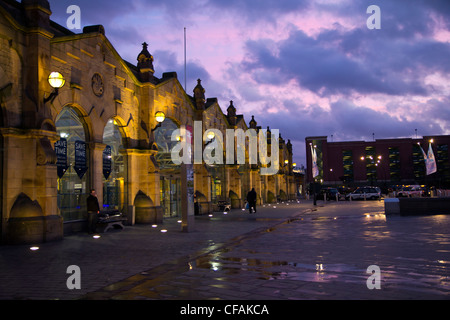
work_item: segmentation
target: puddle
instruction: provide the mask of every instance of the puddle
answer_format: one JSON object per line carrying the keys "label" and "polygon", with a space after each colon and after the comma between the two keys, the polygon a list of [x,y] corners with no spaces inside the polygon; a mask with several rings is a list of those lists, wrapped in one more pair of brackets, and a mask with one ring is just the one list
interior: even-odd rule
{"label": "puddle", "polygon": [[221,272],[225,275],[232,275],[248,273],[253,273],[252,277],[264,280],[287,280],[317,282],[341,281],[350,282],[359,282],[364,281],[367,277],[365,270],[359,269],[353,266],[342,264],[325,265],[324,263],[310,264],[286,261],[275,261],[234,257],[221,257],[219,251],[214,254],[202,257],[191,262],[192,269],[209,270],[215,272]]}

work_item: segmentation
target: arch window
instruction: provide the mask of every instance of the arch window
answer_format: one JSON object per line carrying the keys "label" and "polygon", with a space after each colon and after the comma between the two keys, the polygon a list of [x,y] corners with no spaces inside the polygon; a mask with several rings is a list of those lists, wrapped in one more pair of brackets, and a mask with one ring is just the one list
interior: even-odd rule
{"label": "arch window", "polygon": [[171,156],[171,151],[178,142],[176,141],[171,141],[171,137],[174,130],[178,129],[178,125],[167,117],[161,124],[161,126],[154,131],[155,141],[158,147],[158,153],[156,157],[160,170],[160,203],[164,213],[164,217],[181,216],[181,193],[180,166],[173,163]]}
{"label": "arch window", "polygon": [[103,206],[105,210],[123,210],[126,197],[125,183],[127,178],[127,172],[126,157],[123,151],[124,149],[123,136],[119,126],[116,120],[110,119],[105,127],[103,137],[103,142],[106,146],[103,155]]}
{"label": "arch window", "polygon": [[85,124],[81,119],[75,108],[69,107],[64,107],[56,119],[56,128],[57,132],[60,137],[60,147],[61,153],[64,157],[62,162],[58,156],[57,204],[64,222],[76,221],[86,219],[86,197],[89,192],[88,188],[89,174],[88,170],[89,164],[89,151],[86,142],[86,131]]}

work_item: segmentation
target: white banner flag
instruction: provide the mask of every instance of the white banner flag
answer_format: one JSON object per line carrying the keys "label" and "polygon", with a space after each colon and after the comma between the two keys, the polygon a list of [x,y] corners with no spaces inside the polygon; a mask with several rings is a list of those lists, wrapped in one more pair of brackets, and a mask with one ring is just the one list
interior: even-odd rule
{"label": "white banner flag", "polygon": [[425,161],[426,171],[426,175],[429,175],[436,172],[437,171],[437,167],[435,158],[432,147],[431,143],[430,141],[428,152],[428,154],[426,153],[420,145],[419,146],[421,150]]}
{"label": "white banner flag", "polygon": [[317,156],[315,148],[314,149],[312,145],[311,147],[312,163],[312,174],[313,178],[314,178],[319,175],[319,171],[317,163]]}
{"label": "white banner flag", "polygon": [[427,175],[429,175],[436,172],[437,170],[437,166],[435,158],[433,151],[431,142],[430,141],[429,146],[428,153],[426,161],[426,167]]}

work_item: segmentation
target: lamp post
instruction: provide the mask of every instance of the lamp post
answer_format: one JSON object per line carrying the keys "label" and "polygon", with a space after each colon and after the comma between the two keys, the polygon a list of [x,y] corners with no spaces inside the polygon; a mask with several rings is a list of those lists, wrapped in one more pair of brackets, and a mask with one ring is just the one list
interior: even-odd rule
{"label": "lamp post", "polygon": [[286,200],[289,200],[289,178],[288,176],[290,171],[288,166],[289,164],[289,160],[286,159],[284,162],[284,164],[283,168],[287,167],[287,174],[285,169],[284,176],[286,187]]}

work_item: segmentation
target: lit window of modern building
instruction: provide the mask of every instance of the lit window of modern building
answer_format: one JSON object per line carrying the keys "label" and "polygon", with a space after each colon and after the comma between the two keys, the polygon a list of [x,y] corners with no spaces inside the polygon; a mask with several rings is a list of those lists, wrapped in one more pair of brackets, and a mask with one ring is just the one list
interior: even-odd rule
{"label": "lit window of modern building", "polygon": [[[353,141],[329,142],[326,136],[309,137],[305,138],[307,159],[307,166],[306,183],[318,182],[330,186],[347,186],[354,187],[366,185],[372,185],[387,188],[397,185],[409,185],[414,184],[432,186],[439,188],[450,188],[450,170],[449,155],[450,135],[441,135],[439,136],[425,136],[421,138],[378,139],[374,141]],[[436,162],[437,172],[427,175],[424,156],[423,152],[427,153],[431,145]],[[313,179],[312,156],[312,150],[315,150],[317,158],[318,175]]]}

